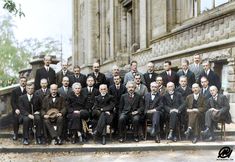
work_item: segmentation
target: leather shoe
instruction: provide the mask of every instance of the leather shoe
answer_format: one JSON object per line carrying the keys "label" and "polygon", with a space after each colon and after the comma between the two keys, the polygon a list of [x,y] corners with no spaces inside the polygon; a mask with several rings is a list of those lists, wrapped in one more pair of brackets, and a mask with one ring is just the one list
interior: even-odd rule
{"label": "leather shoe", "polygon": [[187,141],[191,133],[191,129],[189,128],[184,132],[186,139]]}
{"label": "leather shoe", "polygon": [[122,139],[121,137],[119,140],[120,143],[123,143],[124,141],[123,137]]}
{"label": "leather shoe", "polygon": [[58,145],[62,145],[62,141],[60,137],[57,137],[56,140]]}
{"label": "leather shoe", "polygon": [[193,144],[197,143],[198,139],[196,136],[195,138],[193,138],[192,142]]}
{"label": "leather shoe", "polygon": [[40,145],[41,143],[42,145],[42,141],[41,138],[37,138],[36,141],[36,143]]}
{"label": "leather shoe", "polygon": [[106,144],[106,140],[105,136],[102,136],[102,145],[105,145]]}
{"label": "leather shoe", "polygon": [[29,143],[28,139],[25,138],[23,141],[23,145],[29,145]]}
{"label": "leather shoe", "polygon": [[76,137],[74,135],[71,139],[71,143],[74,144],[76,143]]}
{"label": "leather shoe", "polygon": [[173,130],[170,130],[170,131],[168,135],[167,139],[170,140],[173,138]]}
{"label": "leather shoe", "polygon": [[174,136],[172,141],[175,142],[177,142],[177,138],[178,137]]}
{"label": "leather shoe", "polygon": [[14,141],[18,139],[18,135],[17,134],[13,134],[13,137],[12,138]]}
{"label": "leather shoe", "polygon": [[158,133],[155,138],[155,142],[158,143],[160,143],[160,137]]}
{"label": "leather shoe", "polygon": [[135,142],[139,142],[139,138],[138,137],[134,137],[134,140]]}
{"label": "leather shoe", "polygon": [[215,141],[215,138],[212,136],[210,136],[206,141],[210,142]]}
{"label": "leather shoe", "polygon": [[201,135],[205,137],[208,136],[209,136],[210,131],[208,127],[206,130],[202,131],[201,130]]}

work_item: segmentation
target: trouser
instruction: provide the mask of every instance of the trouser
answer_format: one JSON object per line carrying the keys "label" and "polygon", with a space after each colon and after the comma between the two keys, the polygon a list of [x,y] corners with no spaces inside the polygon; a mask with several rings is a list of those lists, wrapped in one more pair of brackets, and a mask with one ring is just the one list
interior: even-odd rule
{"label": "trouser", "polygon": [[14,112],[13,115],[13,130],[14,134],[18,135],[19,127],[20,123],[21,125],[23,121],[23,117],[19,114],[20,115],[16,115]]}
{"label": "trouser", "polygon": [[34,127],[35,125],[35,129],[36,129],[34,133],[35,133],[36,137],[36,138],[40,138],[42,135],[41,131],[42,129],[42,123],[40,115],[34,115],[34,119],[33,120],[31,119],[27,116],[23,116],[23,138],[27,138],[28,140],[29,136],[29,131],[30,127]]}
{"label": "trouser", "polygon": [[97,125],[95,129],[99,135],[105,136],[106,134],[106,126],[111,124],[112,122],[113,116],[112,114],[108,115],[107,113],[103,112],[101,112],[101,113],[98,120]]}
{"label": "trouser", "polygon": [[[57,137],[61,137],[63,128],[63,117],[61,116],[59,117],[58,117],[54,120],[56,121],[52,121],[49,119],[44,119],[44,123],[46,128],[49,132],[50,136],[53,138]],[[55,131],[54,126],[54,124],[57,128]]]}
{"label": "trouser", "polygon": [[155,128],[157,133],[161,132],[160,131],[160,124],[159,126],[160,118],[160,113],[161,112],[157,111],[152,113],[147,113],[146,118],[151,120],[152,122],[152,128]]}

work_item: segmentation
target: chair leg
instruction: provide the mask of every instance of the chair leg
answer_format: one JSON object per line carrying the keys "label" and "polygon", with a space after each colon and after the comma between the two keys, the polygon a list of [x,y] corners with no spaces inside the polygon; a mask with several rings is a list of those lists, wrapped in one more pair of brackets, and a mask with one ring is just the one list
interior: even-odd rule
{"label": "chair leg", "polygon": [[147,138],[147,121],[145,121],[145,125],[144,128],[145,126],[144,131],[144,139],[146,142]]}

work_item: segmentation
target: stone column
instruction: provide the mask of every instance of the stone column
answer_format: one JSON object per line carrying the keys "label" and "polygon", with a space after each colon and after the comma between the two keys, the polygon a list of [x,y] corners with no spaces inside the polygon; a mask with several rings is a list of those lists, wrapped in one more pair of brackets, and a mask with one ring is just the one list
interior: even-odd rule
{"label": "stone column", "polygon": [[114,59],[114,52],[115,36],[115,29],[116,31],[115,26],[115,10],[114,6],[115,8],[114,0],[110,0],[110,7],[109,5],[110,11],[109,10],[110,15],[109,13],[110,17],[110,56],[111,58],[109,59]]}
{"label": "stone column", "polygon": [[121,13],[121,48],[122,52],[126,52],[127,44],[127,15],[126,10],[123,6]]}
{"label": "stone column", "polygon": [[73,14],[73,18],[72,20],[73,24],[72,28],[73,26],[72,32],[73,30],[72,42],[73,46],[72,51],[73,58],[72,56],[72,66],[79,64],[79,49],[78,51],[79,43],[78,44],[79,36],[79,30],[78,25],[79,21],[79,17],[80,13],[79,15],[80,10],[79,12],[80,1],[78,0],[73,0],[73,6],[72,10]]}
{"label": "stone column", "polygon": [[139,23],[140,43],[140,49],[142,49],[146,48],[147,41],[146,36],[147,38],[147,12],[146,8],[147,10],[146,0],[140,0],[139,7],[140,19]]}

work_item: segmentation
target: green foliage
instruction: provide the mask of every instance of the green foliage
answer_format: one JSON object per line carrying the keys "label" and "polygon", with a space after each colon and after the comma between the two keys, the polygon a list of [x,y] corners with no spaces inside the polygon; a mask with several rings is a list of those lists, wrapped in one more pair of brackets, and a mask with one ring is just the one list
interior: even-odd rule
{"label": "green foliage", "polygon": [[13,0],[3,0],[4,3],[3,8],[7,10],[11,13],[15,15],[15,16],[18,15],[20,17],[25,16],[24,12],[21,10],[21,6],[20,4],[18,8],[16,4]]}

